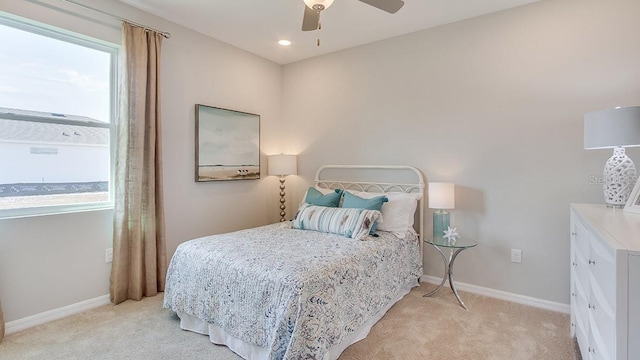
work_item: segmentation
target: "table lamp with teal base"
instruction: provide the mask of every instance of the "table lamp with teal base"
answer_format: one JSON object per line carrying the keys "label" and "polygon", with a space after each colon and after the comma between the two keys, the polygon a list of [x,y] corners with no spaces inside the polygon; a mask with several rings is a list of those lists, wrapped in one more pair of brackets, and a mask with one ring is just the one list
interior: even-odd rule
{"label": "table lamp with teal base", "polygon": [[428,184],[428,196],[429,208],[434,209],[433,218],[433,237],[434,241],[443,240],[444,235],[450,224],[450,214],[447,210],[455,208],[454,184],[452,183],[433,182]]}

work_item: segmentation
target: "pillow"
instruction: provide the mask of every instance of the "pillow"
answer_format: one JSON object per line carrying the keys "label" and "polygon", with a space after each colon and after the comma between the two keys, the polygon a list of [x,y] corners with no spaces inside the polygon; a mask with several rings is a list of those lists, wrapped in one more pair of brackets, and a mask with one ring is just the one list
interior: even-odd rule
{"label": "pillow", "polygon": [[[383,204],[389,200],[385,195],[376,196],[369,198],[363,198],[356,195],[348,191],[344,193],[343,201],[341,207],[344,208],[360,208],[364,209],[381,211]],[[373,225],[371,229],[371,234],[374,235],[377,227],[377,220]]]}
{"label": "pillow", "polygon": [[310,230],[341,235],[359,240],[361,240],[368,235],[374,222],[380,215],[381,211],[351,208],[337,208],[317,206],[308,204],[304,204],[299,209],[293,221],[293,229]]}
{"label": "pillow", "polygon": [[422,194],[418,193],[403,193],[399,192],[377,193],[347,191],[363,198],[371,198],[379,196],[382,194],[387,197],[388,202],[384,203],[381,210],[381,217],[378,221],[377,226],[377,230],[392,232],[403,239],[406,236],[407,232],[412,230],[414,222],[414,218],[418,200],[422,199]]}
{"label": "pillow", "polygon": [[317,189],[313,187],[309,187],[304,198],[304,202],[312,205],[330,207],[338,207],[343,190],[337,188],[335,191],[331,191],[325,194]]}

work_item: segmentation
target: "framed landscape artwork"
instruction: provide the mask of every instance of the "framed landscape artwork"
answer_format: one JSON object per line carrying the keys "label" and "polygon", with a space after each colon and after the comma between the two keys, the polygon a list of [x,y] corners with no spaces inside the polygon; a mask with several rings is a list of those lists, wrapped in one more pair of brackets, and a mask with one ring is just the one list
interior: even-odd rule
{"label": "framed landscape artwork", "polygon": [[640,180],[638,180],[635,184],[628,200],[627,201],[625,206],[623,210],[629,212],[636,213],[640,214]]}
{"label": "framed landscape artwork", "polygon": [[227,180],[237,180],[260,179],[260,115],[196,104],[195,113],[196,155],[195,153],[196,167],[195,179],[199,182]]}

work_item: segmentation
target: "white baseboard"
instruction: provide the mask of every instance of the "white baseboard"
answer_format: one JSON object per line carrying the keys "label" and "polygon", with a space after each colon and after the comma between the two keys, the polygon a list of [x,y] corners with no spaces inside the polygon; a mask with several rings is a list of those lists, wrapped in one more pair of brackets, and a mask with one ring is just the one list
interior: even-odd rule
{"label": "white baseboard", "polygon": [[[507,292],[455,281],[456,288],[459,290],[507,301],[558,312],[569,314],[570,312],[570,305],[531,297]],[[420,278],[421,281],[434,284],[440,284],[443,278],[427,275],[422,275]]]}
{"label": "white baseboard", "polygon": [[[10,334],[49,322],[76,314],[111,303],[109,295],[104,295],[99,297],[87,300],[20,319],[6,323],[5,334]],[[456,281],[456,288],[460,290],[498,299],[549,310],[568,314],[570,311],[570,305],[550,301],[483,287]],[[427,275],[422,275],[419,281],[435,284],[441,283],[441,278]]]}
{"label": "white baseboard", "polygon": [[86,311],[95,308],[105,305],[110,303],[110,295],[104,295],[99,297],[87,300],[59,308],[37,314],[6,323],[5,330],[6,334],[14,333],[20,331],[39,325]]}

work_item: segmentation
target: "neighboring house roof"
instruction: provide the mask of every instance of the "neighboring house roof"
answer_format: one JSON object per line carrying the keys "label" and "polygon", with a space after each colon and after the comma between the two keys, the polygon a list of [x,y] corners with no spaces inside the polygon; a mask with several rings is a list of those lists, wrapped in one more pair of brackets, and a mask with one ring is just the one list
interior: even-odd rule
{"label": "neighboring house roof", "polygon": [[63,143],[105,145],[109,145],[109,124],[88,117],[17,109],[5,108],[0,107],[0,140],[48,143]]}

